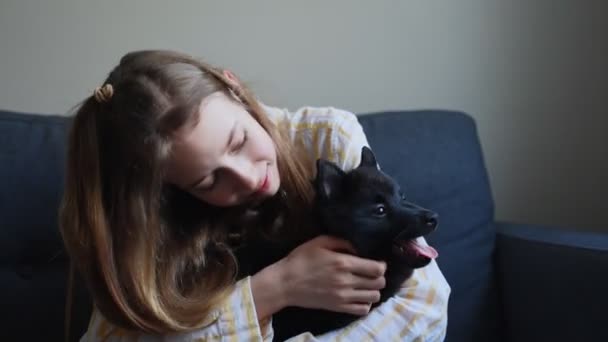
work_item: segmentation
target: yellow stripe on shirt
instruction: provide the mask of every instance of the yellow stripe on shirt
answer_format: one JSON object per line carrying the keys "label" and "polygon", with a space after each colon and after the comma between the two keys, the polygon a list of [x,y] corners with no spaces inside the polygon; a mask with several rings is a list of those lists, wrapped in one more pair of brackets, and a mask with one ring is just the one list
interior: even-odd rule
{"label": "yellow stripe on shirt", "polygon": [[415,323],[417,323],[417,320],[424,316],[427,312],[431,308],[434,301],[437,293],[435,289],[431,287],[425,301],[426,305],[426,310],[423,310],[413,317],[407,325],[403,328],[399,334],[400,338],[402,339],[406,337],[408,333],[412,333],[413,328]]}
{"label": "yellow stripe on shirt", "polygon": [[428,326],[426,330],[414,339],[413,342],[422,342],[426,341],[425,338],[431,334],[433,332],[437,330],[438,325],[446,321],[447,321],[447,311],[445,314],[441,316],[441,318],[435,321]]}
{"label": "yellow stripe on shirt", "polygon": [[[252,310],[256,310],[253,305],[246,305],[244,309],[246,310],[247,324],[248,330],[250,333],[247,341],[259,340],[257,334],[258,332],[256,327],[259,325],[256,318],[256,313]],[[251,296],[250,289],[246,286],[242,286],[241,294],[241,298],[245,299],[245,298],[249,299]],[[261,336],[261,328],[259,333]]]}
{"label": "yellow stripe on shirt", "polygon": [[345,130],[341,126],[333,124],[329,122],[315,122],[311,123],[301,123],[290,125],[291,129],[299,131],[306,130],[314,131],[323,129],[328,131],[335,130],[344,137],[349,140],[351,139],[351,134]]}
{"label": "yellow stripe on shirt", "polygon": [[225,310],[223,320],[225,320],[228,327],[227,331],[225,331],[226,335],[224,337],[228,338],[229,341],[237,341],[236,336],[235,320],[234,309],[230,306],[228,306],[226,312]]}
{"label": "yellow stripe on shirt", "polygon": [[[368,338],[373,341],[374,336],[378,334],[378,332],[382,329],[391,321],[396,317],[401,315],[405,309],[405,305],[399,305],[394,308],[392,312],[386,314],[383,319],[376,327],[372,328],[370,332],[368,332]],[[405,298],[406,302],[408,302],[415,297],[416,289],[411,289],[405,293]]]}

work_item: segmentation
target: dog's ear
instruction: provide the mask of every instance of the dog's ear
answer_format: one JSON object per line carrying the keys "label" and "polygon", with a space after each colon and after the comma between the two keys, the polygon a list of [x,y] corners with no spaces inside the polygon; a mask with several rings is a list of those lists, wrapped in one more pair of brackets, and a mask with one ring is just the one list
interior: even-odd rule
{"label": "dog's ear", "polygon": [[375,157],[372,151],[369,147],[365,146],[363,146],[361,153],[361,161],[360,166],[365,166],[377,168],[377,162]]}
{"label": "dog's ear", "polygon": [[323,198],[331,198],[341,185],[343,177],[347,174],[342,170],[335,164],[327,160],[319,159],[317,161],[316,192]]}

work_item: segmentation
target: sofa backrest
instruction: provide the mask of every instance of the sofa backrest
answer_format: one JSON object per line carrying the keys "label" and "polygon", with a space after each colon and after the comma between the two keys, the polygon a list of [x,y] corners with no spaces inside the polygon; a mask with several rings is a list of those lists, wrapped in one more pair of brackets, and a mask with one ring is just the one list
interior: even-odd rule
{"label": "sofa backrest", "polygon": [[452,290],[448,308],[448,332],[446,341],[498,341],[497,292],[495,288],[493,258],[495,231],[493,224],[493,202],[474,119],[461,112],[427,110],[373,113],[358,116],[382,170],[396,178],[403,187],[406,196],[409,200],[439,213],[439,228],[428,237],[427,241],[438,250],[439,254],[437,261]]}
{"label": "sofa backrest", "polygon": [[[65,144],[68,119],[60,116],[38,115],[0,111],[0,280],[1,288],[0,292],[3,314],[2,340],[41,340],[62,341],[64,334],[64,319],[68,263],[58,229],[57,212],[62,191],[65,154]],[[85,328],[89,318],[90,305],[82,286],[76,288],[74,321],[74,335]]]}

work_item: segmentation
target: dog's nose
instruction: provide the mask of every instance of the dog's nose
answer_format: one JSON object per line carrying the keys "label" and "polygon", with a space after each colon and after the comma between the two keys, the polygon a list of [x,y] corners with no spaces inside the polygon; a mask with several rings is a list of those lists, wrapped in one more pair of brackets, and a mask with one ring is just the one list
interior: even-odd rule
{"label": "dog's nose", "polygon": [[427,227],[432,228],[436,227],[437,223],[438,213],[428,212],[425,215],[425,221],[424,223]]}

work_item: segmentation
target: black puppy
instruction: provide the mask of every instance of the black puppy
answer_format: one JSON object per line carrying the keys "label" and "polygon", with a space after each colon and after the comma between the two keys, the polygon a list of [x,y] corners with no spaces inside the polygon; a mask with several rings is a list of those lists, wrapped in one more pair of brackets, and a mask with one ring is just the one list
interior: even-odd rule
{"label": "black puppy", "polygon": [[[325,233],[351,242],[359,257],[387,261],[386,286],[381,291],[381,300],[373,306],[378,305],[396,293],[399,288],[415,269],[425,266],[438,255],[434,248],[416,243],[416,239],[433,231],[437,225],[437,214],[407,201],[396,181],[378,169],[375,157],[369,148],[363,146],[360,166],[349,172],[344,172],[336,165],[328,161],[317,160],[317,176],[314,182],[316,192],[315,211]],[[289,307],[276,314],[273,319],[275,338],[280,341],[306,331],[316,334],[321,334],[347,325],[358,318],[357,316],[327,311]]]}

